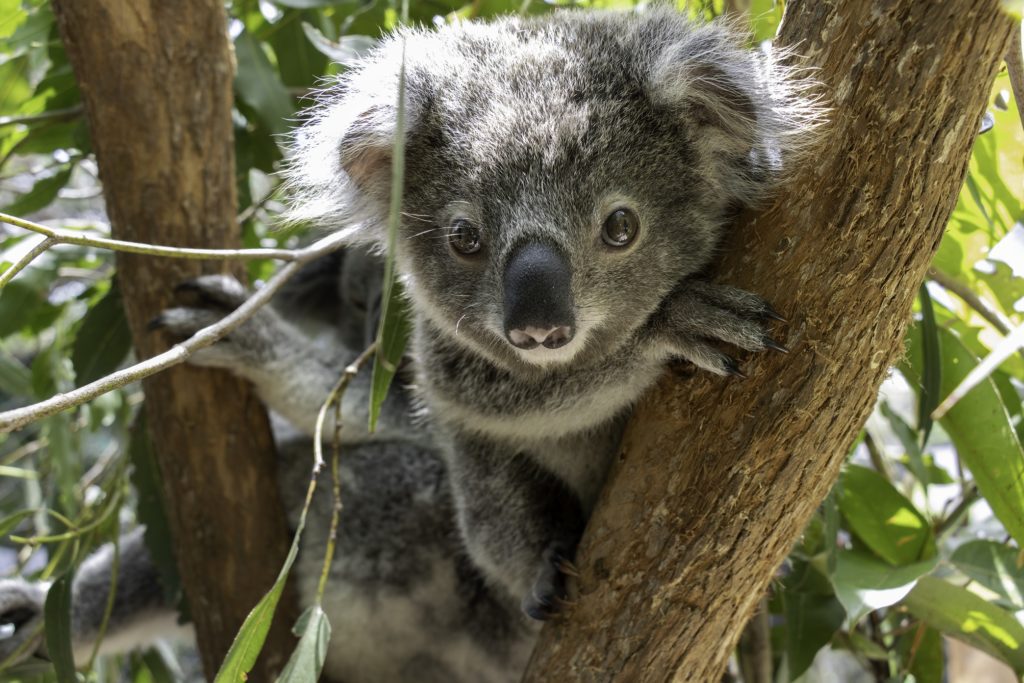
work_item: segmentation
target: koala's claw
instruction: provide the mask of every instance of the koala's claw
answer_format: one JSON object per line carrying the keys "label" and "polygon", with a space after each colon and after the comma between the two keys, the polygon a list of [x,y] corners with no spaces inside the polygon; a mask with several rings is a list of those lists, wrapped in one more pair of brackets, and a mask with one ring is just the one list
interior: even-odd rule
{"label": "koala's claw", "polygon": [[766,348],[773,350],[780,353],[787,354],[789,353],[789,349],[783,345],[766,336],[763,342]]}
{"label": "koala's claw", "polygon": [[788,320],[776,311],[771,305],[766,302],[763,302],[762,318],[774,320],[783,323],[788,323]]}
{"label": "koala's claw", "polygon": [[727,356],[724,362],[724,367],[727,373],[740,378],[741,379],[747,379],[747,375],[741,370],[736,360]]}
{"label": "koala's claw", "polygon": [[[530,593],[522,599],[521,606],[525,614],[533,619],[543,621],[549,620],[574,603],[569,600],[566,575],[578,576],[579,572],[572,563],[565,559],[564,554],[552,547],[544,552],[542,565]],[[569,569],[573,574],[564,570]]]}

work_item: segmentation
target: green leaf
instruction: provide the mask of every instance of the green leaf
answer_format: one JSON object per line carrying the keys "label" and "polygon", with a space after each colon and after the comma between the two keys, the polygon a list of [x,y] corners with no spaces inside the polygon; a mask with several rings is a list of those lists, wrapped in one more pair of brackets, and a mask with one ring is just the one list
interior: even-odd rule
{"label": "green leaf", "polygon": [[77,683],[72,647],[71,616],[72,587],[73,573],[69,571],[54,582],[48,591],[44,608],[44,618],[45,638],[48,656],[53,663],[59,683]]}
{"label": "green leaf", "polygon": [[828,643],[842,624],[845,614],[843,607],[834,597],[787,590],[783,594],[783,599],[785,622],[785,653],[787,664],[788,680],[793,681],[800,677],[811,665],[817,652]]}
{"label": "green leaf", "polygon": [[900,567],[893,567],[865,552],[853,550],[845,550],[837,553],[836,570],[831,577],[837,598],[846,610],[848,624],[852,626],[871,611],[895,604],[904,598],[911,590],[919,578],[932,570],[938,562],[935,558]]}
{"label": "green leaf", "polygon": [[326,615],[319,605],[314,604],[305,610],[297,622],[294,632],[301,637],[286,666],[277,680],[281,683],[305,683],[319,680],[326,656],[331,633],[331,628]]}
{"label": "green leaf", "polygon": [[3,208],[3,212],[17,216],[27,215],[38,211],[47,206],[56,198],[59,191],[65,187],[71,176],[73,164],[66,164],[61,170],[50,176],[36,181],[32,189],[21,195]]}
{"label": "green leaf", "polygon": [[266,126],[275,134],[286,134],[290,129],[290,122],[295,112],[295,106],[292,98],[261,46],[260,42],[247,31],[242,31],[235,40],[235,49],[238,68],[235,80],[235,88],[240,98],[250,105]]}
{"label": "green leaf", "polygon": [[875,553],[891,565],[898,566],[910,564],[934,552],[934,539],[928,522],[916,509],[911,502],[891,485],[884,477],[872,470],[860,466],[850,465],[841,475],[842,485],[838,500],[838,506],[853,532]]}
{"label": "green leaf", "polygon": [[269,41],[277,58],[281,81],[287,86],[305,88],[315,84],[317,78],[324,73],[327,65],[327,59],[309,40],[302,21],[303,13],[288,9],[276,25],[277,30],[272,34]]}
{"label": "green leaf", "polygon": [[387,395],[391,383],[401,362],[411,331],[411,320],[408,304],[398,282],[393,282],[388,298],[383,301],[383,311],[380,329],[378,336],[378,348],[372,371],[369,419],[369,429],[372,433],[376,428],[382,405]]}
{"label": "green leaf", "polygon": [[945,657],[941,633],[935,629],[927,627],[924,623],[920,623],[917,628],[912,629],[899,638],[898,645],[898,651],[903,660],[904,665],[913,676],[916,683],[944,683]]}
{"label": "green leaf", "polygon": [[963,588],[932,577],[923,577],[903,601],[911,613],[934,628],[994,656],[1010,665],[1018,675],[1024,674],[1024,626],[1010,613],[985,601],[980,597]]}
{"label": "green leaf", "polygon": [[307,22],[302,22],[302,28],[308,40],[319,52],[327,57],[333,62],[343,65],[348,65],[365,54],[375,46],[378,41],[368,36],[356,34],[343,35],[338,41],[331,41],[319,30]]}
{"label": "green leaf", "polygon": [[1018,549],[991,541],[978,540],[965,543],[957,548],[950,559],[958,569],[981,585],[997,594],[1015,609],[1024,609],[1024,569],[1017,566]]}
{"label": "green leaf", "polygon": [[[969,468],[979,490],[995,514],[1019,545],[1024,545],[1024,452],[999,394],[991,379],[986,379],[963,397],[942,419],[941,423],[953,442],[961,461]],[[939,334],[943,352],[942,395],[948,395],[979,361],[952,332],[940,328]],[[908,333],[908,357],[921,358],[922,344],[919,326],[914,325]],[[916,369],[919,364],[905,361],[899,367],[912,386],[920,388],[921,378]]]}
{"label": "green leaf", "polygon": [[941,385],[941,350],[933,305],[926,283],[922,283],[919,292],[920,305],[922,314],[921,327],[923,362],[920,398],[918,402],[918,429],[921,433],[921,445],[925,444],[932,429],[932,413],[941,400],[939,393]]}
{"label": "green leaf", "polygon": [[[397,233],[401,218],[402,190],[404,186],[404,134],[397,134],[394,140],[392,154],[392,179],[388,228],[388,236],[381,309],[381,321],[377,338],[377,347],[372,374],[369,423],[369,432],[375,430],[381,407],[391,382],[399,366],[410,332],[410,319],[397,277],[395,265]],[[396,131],[405,131],[405,62],[403,46],[402,63],[399,74]]]}
{"label": "green leaf", "polygon": [[72,360],[76,375],[75,380],[76,386],[82,386],[107,375],[116,370],[127,357],[132,345],[131,334],[126,320],[119,287],[115,283],[108,292],[87,311],[77,332],[72,349]]}

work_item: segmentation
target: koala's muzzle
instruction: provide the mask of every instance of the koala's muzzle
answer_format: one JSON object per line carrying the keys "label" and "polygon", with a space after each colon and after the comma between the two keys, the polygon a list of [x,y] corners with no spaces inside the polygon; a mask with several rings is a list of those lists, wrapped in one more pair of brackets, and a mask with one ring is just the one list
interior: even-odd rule
{"label": "koala's muzzle", "polygon": [[571,273],[565,258],[552,246],[539,243],[527,243],[513,252],[505,268],[503,283],[504,305],[504,328],[506,336],[513,345],[522,349],[531,349],[541,345],[550,349],[559,348],[573,339],[575,328],[572,297],[570,289]]}

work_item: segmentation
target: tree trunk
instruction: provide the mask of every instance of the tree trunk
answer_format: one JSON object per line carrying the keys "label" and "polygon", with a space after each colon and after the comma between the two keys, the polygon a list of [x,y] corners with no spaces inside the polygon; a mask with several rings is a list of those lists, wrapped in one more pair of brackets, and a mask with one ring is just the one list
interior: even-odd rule
{"label": "tree trunk", "polygon": [[[241,238],[236,222],[235,167],[231,116],[233,63],[223,4],[217,0],[54,0],[60,29],[82,92],[114,235],[121,239],[180,246],[238,248]],[[288,533],[274,478],[274,448],[266,416],[248,385],[224,373],[178,367],[144,381],[148,424],[161,472],[178,565],[196,629],[206,674],[212,678],[246,614],[270,587],[287,553]],[[223,264],[118,254],[118,273],[137,355],[144,358],[166,349],[170,340],[165,335],[146,332],[146,323],[171,304],[174,285],[202,273],[226,271]],[[255,680],[269,680],[295,642],[287,630],[293,621],[287,597],[268,641],[267,655],[254,673]],[[231,273],[245,277],[238,267]]]}
{"label": "tree trunk", "polygon": [[791,354],[745,358],[746,381],[668,373],[636,411],[617,464],[580,546],[579,603],[567,618],[546,626],[526,677],[526,681],[718,681],[740,634],[776,570],[835,481],[851,441],[867,417],[890,365],[899,358],[913,300],[956,202],[989,91],[1014,26],[995,0],[816,1],[794,0],[788,4],[778,44],[793,46],[812,64],[834,111],[821,147],[768,211],[747,216],[725,249],[719,279],[761,293],[791,320],[779,330]]}

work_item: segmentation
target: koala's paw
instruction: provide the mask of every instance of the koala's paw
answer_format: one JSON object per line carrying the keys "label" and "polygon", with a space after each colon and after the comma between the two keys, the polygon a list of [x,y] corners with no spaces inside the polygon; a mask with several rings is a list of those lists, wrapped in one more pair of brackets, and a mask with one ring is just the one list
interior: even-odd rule
{"label": "koala's paw", "polygon": [[[202,329],[217,322],[240,306],[249,297],[246,288],[233,277],[222,275],[206,275],[180,284],[175,290],[176,297],[183,306],[166,309],[149,323],[150,329],[162,329],[181,339],[186,339]],[[255,367],[260,367],[275,360],[278,346],[288,335],[287,325],[276,312],[265,305],[243,324],[211,346],[199,350],[188,361],[195,365],[223,368],[243,374]]]}
{"label": "koala's paw", "polygon": [[551,546],[543,554],[541,564],[531,590],[521,601],[521,609],[530,618],[543,621],[548,620],[573,604],[569,599],[567,587],[567,576],[578,576],[578,572],[561,547]]}
{"label": "koala's paw", "polygon": [[664,309],[668,337],[674,354],[683,357],[701,368],[717,374],[745,377],[735,359],[717,347],[721,342],[752,352],[771,350],[787,354],[787,349],[770,336],[767,326],[771,320],[786,322],[765,300],[754,294],[731,286],[695,281],[684,282],[669,298]]}
{"label": "koala's paw", "polygon": [[0,580],[0,661],[12,664],[22,661],[37,653],[43,639],[43,610],[47,591],[42,585],[29,583],[19,579]]}

